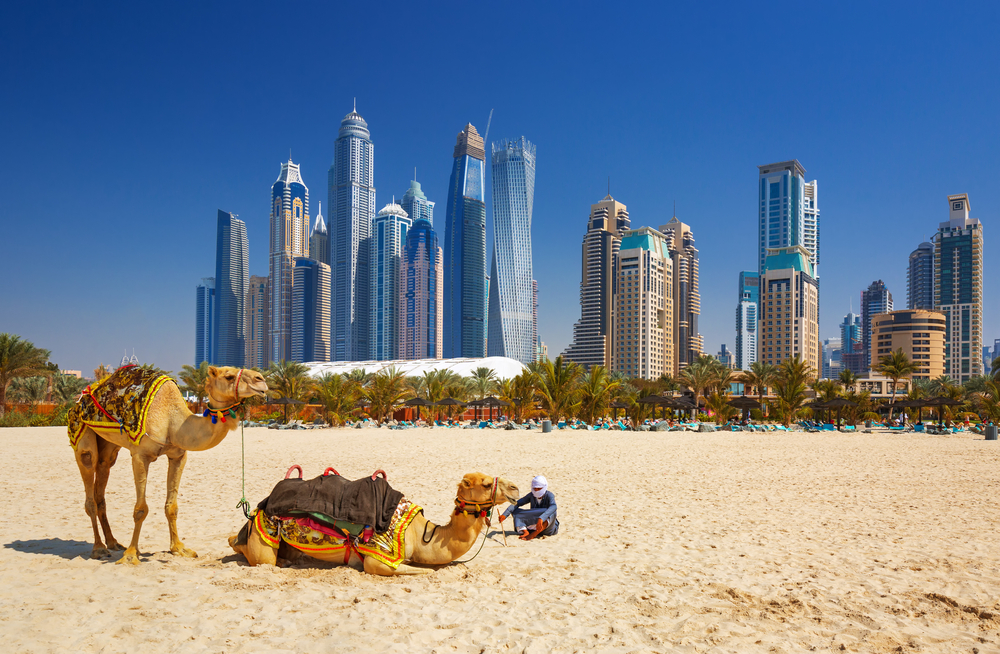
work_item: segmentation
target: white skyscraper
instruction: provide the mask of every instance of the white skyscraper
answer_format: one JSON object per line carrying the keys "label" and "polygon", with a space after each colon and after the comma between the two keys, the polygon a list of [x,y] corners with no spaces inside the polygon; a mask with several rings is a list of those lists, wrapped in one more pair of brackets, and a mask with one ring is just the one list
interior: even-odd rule
{"label": "white skyscraper", "polygon": [[818,181],[806,182],[804,178],[806,171],[796,159],[777,163],[759,166],[759,240],[758,244],[759,266],[758,271],[763,273],[767,249],[802,246],[809,252],[812,268],[817,279],[820,247],[820,212],[818,202]]}
{"label": "white skyscraper", "polygon": [[372,294],[371,341],[370,360],[394,360],[400,358],[398,350],[399,338],[399,274],[402,251],[409,230],[413,222],[400,206],[393,202],[385,206],[377,215],[374,222],[371,241],[371,256],[373,275],[370,285]]}
{"label": "white skyscraper", "polygon": [[531,234],[536,154],[536,147],[522,136],[519,140],[494,143],[492,147],[493,252],[489,286],[487,352],[488,356],[506,356],[526,364],[535,360],[534,310]]}

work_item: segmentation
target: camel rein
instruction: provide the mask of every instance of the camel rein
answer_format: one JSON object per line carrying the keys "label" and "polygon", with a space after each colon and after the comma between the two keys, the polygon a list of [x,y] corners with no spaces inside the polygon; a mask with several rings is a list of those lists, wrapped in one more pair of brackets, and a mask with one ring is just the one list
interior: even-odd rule
{"label": "camel rein", "polygon": [[[466,500],[457,495],[455,500],[456,508],[453,515],[463,514],[486,519],[486,525],[483,531],[483,539],[477,552],[470,558],[463,561],[456,561],[452,563],[468,563],[477,557],[485,544],[488,530],[491,525],[491,509],[496,506],[496,499],[499,477],[494,477],[490,500],[486,502],[474,502]],[[427,545],[433,538],[439,526],[435,525],[428,538],[427,533],[427,526],[429,522],[425,524],[422,542]]]}

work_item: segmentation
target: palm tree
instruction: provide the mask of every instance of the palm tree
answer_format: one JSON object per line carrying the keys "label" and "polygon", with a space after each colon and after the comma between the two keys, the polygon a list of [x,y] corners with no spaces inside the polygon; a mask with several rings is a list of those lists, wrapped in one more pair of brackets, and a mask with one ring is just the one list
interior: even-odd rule
{"label": "palm tree", "polygon": [[759,361],[752,363],[749,371],[743,371],[740,376],[744,384],[755,389],[757,393],[758,400],[763,409],[767,409],[764,401],[764,397],[767,393],[768,387],[772,386],[777,374],[777,369],[774,365]]}
{"label": "palm tree", "polygon": [[495,392],[497,388],[497,378],[493,369],[486,367],[477,367],[471,374],[472,383],[477,399],[481,399]]}
{"label": "palm tree", "polygon": [[853,370],[844,367],[839,374],[839,380],[846,390],[852,390],[857,383],[858,377]]}
{"label": "palm tree", "polygon": [[391,415],[394,408],[406,395],[405,377],[403,373],[393,366],[376,373],[365,391],[365,395],[370,405],[369,410],[380,426],[387,416]]}
{"label": "palm tree", "polygon": [[805,400],[805,394],[809,384],[813,378],[813,371],[808,362],[802,359],[800,355],[784,360],[780,366],[775,384],[776,402],[781,413],[784,425],[788,427]]}
{"label": "palm tree", "polygon": [[947,375],[942,374],[930,381],[930,391],[936,396],[946,395],[955,385],[955,381]]}
{"label": "palm tree", "polygon": [[197,412],[201,412],[203,403],[207,396],[206,386],[209,365],[207,361],[202,361],[197,368],[190,365],[183,365],[179,375],[182,385],[180,391],[194,395],[197,399]]}
{"label": "palm tree", "polygon": [[99,382],[111,375],[113,371],[109,367],[102,363],[93,371],[95,381]]}
{"label": "palm tree", "polygon": [[351,414],[356,410],[356,405],[361,396],[361,390],[357,383],[349,379],[344,375],[332,373],[326,373],[315,382],[320,401],[324,408],[326,420],[332,424],[343,425]]}
{"label": "palm tree", "polygon": [[580,400],[580,415],[587,424],[592,424],[598,417],[602,417],[606,414],[612,393],[619,383],[611,380],[605,368],[598,365],[591,368],[581,379],[579,388]]}
{"label": "palm tree", "polygon": [[9,393],[12,399],[23,404],[37,405],[45,400],[48,390],[49,381],[47,377],[37,376],[32,377],[22,377],[14,379],[11,383]]}
{"label": "palm tree", "polygon": [[7,390],[13,380],[26,377],[45,376],[49,375],[48,361],[50,354],[48,350],[38,348],[32,343],[22,339],[18,336],[6,333],[0,333],[0,417],[4,414]]}
{"label": "palm tree", "polygon": [[811,385],[812,389],[816,392],[818,400],[825,402],[840,396],[842,390],[842,386],[838,380],[823,379],[814,381]]}
{"label": "palm tree", "polygon": [[687,366],[678,377],[679,382],[693,391],[695,398],[696,406],[707,389],[715,385],[719,377],[721,363],[713,357],[704,354]]}
{"label": "palm tree", "polygon": [[74,402],[79,395],[88,385],[87,381],[74,376],[61,374],[54,378],[51,389],[53,401],[62,404],[68,404]]}
{"label": "palm tree", "polygon": [[313,382],[308,374],[309,368],[302,363],[283,360],[279,362],[273,362],[269,367],[266,374],[266,380],[269,388],[276,397],[284,397],[301,401],[307,400],[313,392]]}
{"label": "palm tree", "polygon": [[1000,421],[1000,380],[993,379],[987,382],[984,386],[983,390],[975,393],[972,400],[983,415],[995,423]]}
{"label": "palm tree", "polygon": [[656,381],[658,393],[665,396],[670,395],[679,390],[681,386],[677,380],[668,374],[662,374]]}
{"label": "palm tree", "polygon": [[542,403],[548,414],[550,419],[557,422],[561,417],[571,415],[576,405],[577,388],[582,370],[575,362],[567,361],[560,355],[553,361],[546,359],[542,362],[539,378],[539,388],[542,398]]}
{"label": "palm tree", "polygon": [[[881,358],[876,370],[887,378],[891,379],[893,384],[892,395],[890,402],[894,404],[899,379],[910,378],[916,370],[916,366],[909,358],[903,350],[900,348]],[[889,419],[892,419],[893,407],[890,405]]]}
{"label": "palm tree", "polygon": [[991,365],[991,371],[990,375],[995,379],[1000,379],[1000,355],[999,357],[994,358]]}

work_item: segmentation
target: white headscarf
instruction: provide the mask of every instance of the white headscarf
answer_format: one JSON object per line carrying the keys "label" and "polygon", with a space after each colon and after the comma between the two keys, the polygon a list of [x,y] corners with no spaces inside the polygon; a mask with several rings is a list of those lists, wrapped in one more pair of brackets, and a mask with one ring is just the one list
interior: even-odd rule
{"label": "white headscarf", "polygon": [[531,484],[531,494],[537,499],[544,497],[547,491],[547,481],[545,477],[539,474],[538,476],[534,477]]}

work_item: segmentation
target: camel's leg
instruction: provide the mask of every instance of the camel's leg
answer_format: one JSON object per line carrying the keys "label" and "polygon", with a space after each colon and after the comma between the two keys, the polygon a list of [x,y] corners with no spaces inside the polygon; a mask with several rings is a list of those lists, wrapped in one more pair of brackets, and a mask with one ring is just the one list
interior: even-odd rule
{"label": "camel's leg", "polygon": [[142,525],[145,518],[148,514],[148,507],[145,496],[147,483],[148,467],[155,457],[150,457],[140,452],[132,452],[132,465],[137,497],[133,515],[134,521],[134,530],[130,544],[118,563],[127,563],[135,565],[139,564],[138,551],[138,543]]}
{"label": "camel's leg", "polygon": [[364,570],[366,573],[384,576],[419,575],[431,573],[432,569],[415,567],[404,564],[400,564],[395,570],[372,557],[366,557],[364,560]]}
{"label": "camel's leg", "polygon": [[113,535],[107,516],[105,494],[111,468],[115,465],[121,447],[98,437],[99,454],[95,482],[95,498],[98,516],[105,538],[109,550],[123,550],[126,548],[118,542]]}
{"label": "camel's leg", "polygon": [[97,504],[95,497],[95,483],[99,458],[98,437],[95,432],[88,428],[80,436],[75,452],[75,456],[83,481],[85,489],[85,510],[91,521],[94,535],[94,543],[91,558],[101,558],[110,556],[110,552],[106,548],[99,532]]}
{"label": "camel's leg", "polygon": [[167,489],[165,512],[169,528],[170,542],[170,551],[175,554],[193,558],[197,557],[197,553],[184,545],[179,538],[176,525],[178,509],[177,500],[179,486],[184,467],[186,463],[187,451],[182,451],[178,457],[168,458]]}
{"label": "camel's leg", "polygon": [[271,547],[261,539],[258,533],[249,525],[250,533],[246,544],[242,545],[238,544],[238,536],[233,536],[229,538],[229,543],[233,550],[245,557],[250,566],[263,565],[277,565],[277,556],[278,550]]}

